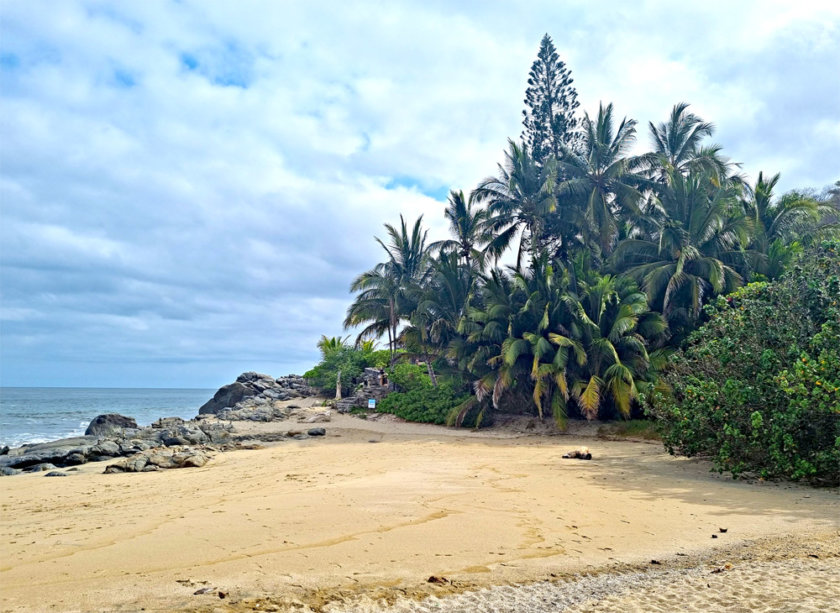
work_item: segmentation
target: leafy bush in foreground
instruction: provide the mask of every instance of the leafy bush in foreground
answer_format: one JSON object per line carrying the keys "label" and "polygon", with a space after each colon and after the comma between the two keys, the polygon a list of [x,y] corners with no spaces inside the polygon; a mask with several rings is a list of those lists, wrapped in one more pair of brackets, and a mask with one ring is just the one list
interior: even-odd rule
{"label": "leafy bush in foreground", "polygon": [[710,455],[718,471],[729,471],[735,476],[750,472],[762,477],[805,478],[825,484],[840,484],[840,242],[827,242],[803,255],[789,273],[776,283],[753,283],[707,306],[709,321],[691,336],[686,350],[673,359],[664,376],[666,384],[646,397],[648,412],[661,420],[665,445],[672,454]]}
{"label": "leafy bush in foreground", "polygon": [[[393,365],[389,371],[390,380],[402,391],[393,392],[377,404],[377,411],[383,413],[391,413],[409,421],[437,424],[441,425],[447,423],[447,419],[453,409],[473,399],[463,382],[454,378],[443,378],[437,387],[432,386],[431,380],[422,366],[406,363]],[[463,425],[474,425],[469,422]]]}

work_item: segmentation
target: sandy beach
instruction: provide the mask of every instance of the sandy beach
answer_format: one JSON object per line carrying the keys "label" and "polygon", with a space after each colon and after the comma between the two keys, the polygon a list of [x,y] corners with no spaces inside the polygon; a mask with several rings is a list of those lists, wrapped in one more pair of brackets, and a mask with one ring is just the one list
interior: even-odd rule
{"label": "sandy beach", "polygon": [[[218,454],[205,467],[136,474],[102,474],[106,463],[90,463],[63,479],[28,473],[0,480],[1,516],[0,611],[159,611],[180,610],[471,611],[832,610],[840,596],[840,495],[837,490],[762,482],[744,483],[710,473],[706,462],[668,456],[657,443],[599,440],[592,428],[561,436],[536,433],[526,425],[477,432],[334,415],[326,436]],[[586,444],[595,456],[591,462],[560,459],[564,452]],[[286,430],[295,424],[236,424],[240,431]]]}

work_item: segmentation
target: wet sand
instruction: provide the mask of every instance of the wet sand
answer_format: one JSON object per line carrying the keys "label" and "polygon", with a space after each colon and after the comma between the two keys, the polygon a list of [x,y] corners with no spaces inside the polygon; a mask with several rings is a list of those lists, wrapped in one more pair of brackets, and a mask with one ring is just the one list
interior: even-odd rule
{"label": "wet sand", "polygon": [[[840,547],[840,494],[787,484],[737,482],[710,473],[705,462],[670,457],[655,443],[603,441],[589,436],[532,436],[526,428],[475,432],[392,422],[368,422],[338,415],[327,427],[327,437],[220,454],[204,467],[139,474],[101,474],[107,463],[87,464],[69,478],[46,478],[38,473],[0,479],[0,611],[205,610],[378,610],[391,605],[396,610],[562,610],[560,600],[551,606],[551,589],[561,596],[582,589],[574,581],[608,581],[597,601],[575,600],[568,610],[706,610],[720,608],[702,597],[707,583],[745,593],[743,573],[771,582],[754,584],[755,593],[775,594],[779,603],[810,590],[838,597],[838,581],[823,582],[826,574],[837,576]],[[589,462],[560,459],[562,454],[584,443],[595,457]],[[298,424],[239,424],[239,430],[289,429]],[[664,604],[684,593],[690,595],[680,608]],[[457,600],[485,597],[485,609]],[[746,595],[742,607],[722,610],[753,610]],[[734,566],[711,575],[718,563]],[[536,593],[534,606],[520,599]],[[775,547],[788,552],[783,557],[770,553]]]}

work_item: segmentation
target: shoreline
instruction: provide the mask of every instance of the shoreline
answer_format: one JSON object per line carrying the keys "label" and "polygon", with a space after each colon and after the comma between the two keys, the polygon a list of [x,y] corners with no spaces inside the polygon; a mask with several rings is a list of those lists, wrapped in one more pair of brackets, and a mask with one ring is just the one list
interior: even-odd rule
{"label": "shoreline", "polygon": [[[370,594],[419,596],[538,581],[578,573],[630,571],[659,560],[705,560],[741,543],[817,535],[837,555],[840,524],[840,497],[837,490],[819,490],[788,483],[743,483],[709,473],[706,462],[668,456],[658,444],[603,440],[587,434],[534,435],[526,423],[478,433],[386,419],[377,421],[334,415],[323,438],[267,444],[219,454],[203,467],[146,473],[101,474],[107,462],[88,463],[59,484],[33,473],[0,480],[5,565],[0,570],[0,611],[60,610],[245,610],[292,605],[295,599],[323,607],[327,600],[359,596],[360,585]],[[290,423],[234,422],[240,434],[288,430]],[[561,460],[561,454],[585,443],[593,450],[593,461]],[[428,584],[429,576],[445,577],[450,583]]]}

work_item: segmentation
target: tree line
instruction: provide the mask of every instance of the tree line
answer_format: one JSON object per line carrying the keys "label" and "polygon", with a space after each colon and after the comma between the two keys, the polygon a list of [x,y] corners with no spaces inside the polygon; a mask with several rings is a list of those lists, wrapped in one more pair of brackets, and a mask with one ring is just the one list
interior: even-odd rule
{"label": "tree line", "polygon": [[665,121],[647,126],[652,150],[640,155],[630,154],[640,128],[634,119],[619,118],[612,104],[601,104],[596,115],[578,114],[579,105],[570,72],[546,34],[529,74],[521,138],[509,140],[502,164],[469,193],[452,189],[444,212],[452,237],[430,243],[421,219],[385,225],[382,261],[352,281],[353,301],[347,311],[344,327],[360,329],[356,344],[386,337],[390,363],[405,356],[423,364],[434,388],[440,376],[460,381],[471,395],[452,409],[456,424],[470,412],[514,408],[554,417],[561,425],[567,417],[606,418],[633,414],[640,394],[657,384],[657,373],[683,341],[704,322],[704,305],[750,282],[778,279],[805,245],[836,234],[840,217],[840,182],[821,193],[800,191],[776,194],[779,175],[760,174],[752,184],[713,141],[714,125],[693,114],[688,103],[677,103]]}

